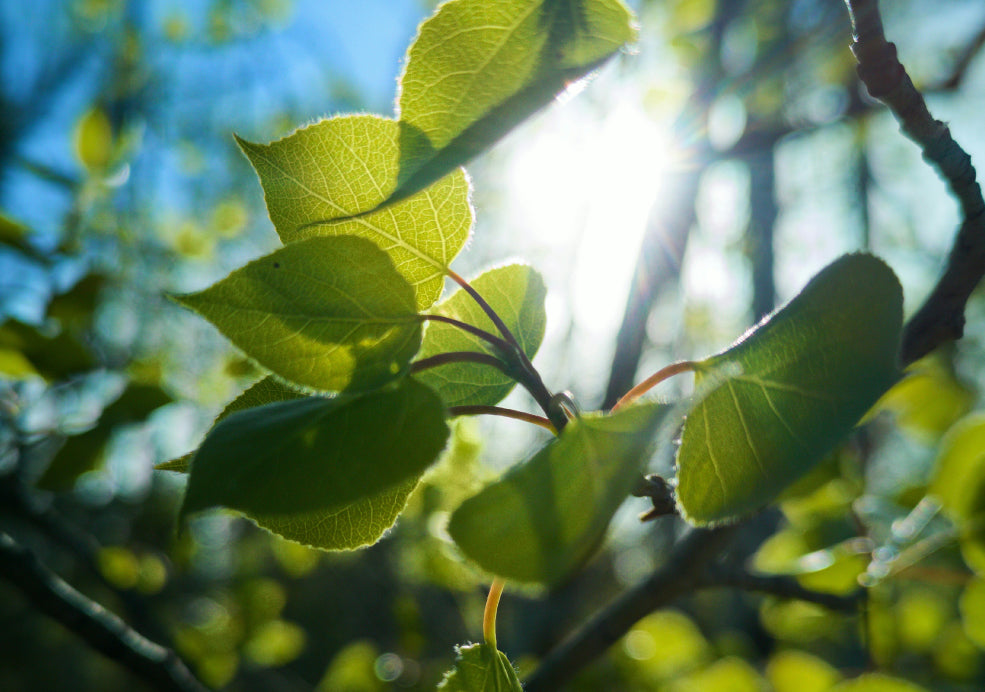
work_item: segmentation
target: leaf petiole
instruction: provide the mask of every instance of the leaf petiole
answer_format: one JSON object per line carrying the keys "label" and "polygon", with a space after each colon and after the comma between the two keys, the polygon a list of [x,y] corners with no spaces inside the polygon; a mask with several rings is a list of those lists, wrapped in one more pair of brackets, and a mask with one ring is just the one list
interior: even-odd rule
{"label": "leaf petiole", "polygon": [[455,351],[442,353],[413,362],[410,370],[411,374],[419,372],[446,364],[466,362],[488,365],[497,369],[509,377],[514,377],[507,365],[500,359],[490,354],[472,351]]}
{"label": "leaf petiole", "polygon": [[486,414],[515,419],[534,424],[546,429],[556,435],[558,430],[550,420],[544,417],[521,411],[496,406],[482,405],[451,406],[448,410],[450,417],[469,415],[477,415]]}
{"label": "leaf petiole", "polygon": [[496,621],[499,602],[505,586],[505,580],[497,577],[492,581],[485,606],[483,620],[483,632],[484,642],[495,649],[497,648],[496,631]]}
{"label": "leaf petiole", "polygon": [[432,314],[422,314],[418,316],[421,320],[441,322],[454,326],[475,336],[485,341],[491,345],[505,357],[509,357],[514,351],[513,345],[499,337],[475,326],[447,316]]}
{"label": "leaf petiole", "polygon": [[680,361],[671,364],[661,369],[635,386],[619,399],[612,408],[612,412],[630,404],[658,384],[675,375],[685,372],[692,372],[696,370],[697,364],[692,361]]}

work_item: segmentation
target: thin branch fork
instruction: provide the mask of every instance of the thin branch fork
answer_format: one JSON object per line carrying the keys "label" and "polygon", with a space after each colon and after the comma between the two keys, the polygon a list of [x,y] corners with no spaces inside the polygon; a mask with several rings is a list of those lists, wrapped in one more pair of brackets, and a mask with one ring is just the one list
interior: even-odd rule
{"label": "thin branch fork", "polygon": [[36,556],[5,533],[0,533],[0,576],[20,589],[36,608],[78,635],[91,647],[118,662],[155,689],[165,692],[207,692],[207,688],[194,677],[175,652],[148,640],[131,628],[122,620],[77,591],[40,562]]}

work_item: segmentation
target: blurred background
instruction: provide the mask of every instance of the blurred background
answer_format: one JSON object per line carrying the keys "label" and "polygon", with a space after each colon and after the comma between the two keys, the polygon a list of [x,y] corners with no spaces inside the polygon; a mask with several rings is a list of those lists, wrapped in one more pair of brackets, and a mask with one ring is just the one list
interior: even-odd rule
{"label": "blurred background", "polygon": [[[324,554],[278,539],[225,512],[199,517],[179,536],[174,524],[184,479],[151,467],[194,449],[219,409],[261,374],[204,321],[168,301],[167,294],[198,290],[278,245],[257,180],[231,135],[268,142],[329,114],[362,111],[391,115],[405,47],[436,3],[419,0],[10,0],[0,3],[0,530],[13,536],[65,579],[155,640],[175,648],[207,684],[239,691],[431,689],[452,660],[454,644],[479,639],[485,581],[458,558],[443,529],[450,509],[545,439],[514,420],[460,421],[449,451],[386,540],[356,553]],[[890,115],[857,87],[847,11],[839,0],[636,0],[641,41],[470,165],[477,225],[455,268],[465,276],[519,258],[543,272],[548,289],[548,333],[535,362],[552,390],[569,389],[585,411],[609,406],[635,382],[667,363],[720,351],[840,254],[865,247],[886,259],[902,279],[909,313],[916,309],[936,280],[958,223],[956,204]],[[752,521],[735,549],[763,571],[797,575],[813,588],[847,594],[862,578],[873,594],[867,618],[836,614],[812,605],[727,591],[704,592],[647,618],[575,682],[575,690],[822,690],[873,665],[932,690],[981,690],[985,684],[985,589],[980,576],[985,540],[967,541],[923,500],[936,461],[961,426],[973,428],[985,358],[985,302],[976,294],[962,342],[918,364],[916,376],[881,405],[883,412],[779,507]],[[930,106],[976,163],[985,161],[985,8],[979,0],[899,0],[882,3],[887,33]],[[524,668],[587,615],[659,566],[682,525],[672,518],[639,524],[645,501],[633,499],[617,517],[609,546],[556,594],[508,593],[500,610],[500,646]],[[0,690],[136,690],[131,676],[33,609],[17,590],[0,581]],[[524,393],[514,393],[506,405],[533,410]],[[671,382],[660,392],[671,399],[687,392]]]}

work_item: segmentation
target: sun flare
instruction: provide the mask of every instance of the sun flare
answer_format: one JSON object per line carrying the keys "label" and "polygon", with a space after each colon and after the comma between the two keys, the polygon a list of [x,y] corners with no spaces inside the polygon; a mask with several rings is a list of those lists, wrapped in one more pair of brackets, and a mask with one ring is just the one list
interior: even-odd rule
{"label": "sun flare", "polygon": [[530,243],[571,260],[566,270],[570,278],[572,315],[579,326],[609,333],[618,325],[619,316],[626,297],[647,219],[654,205],[660,202],[664,179],[675,153],[669,124],[656,121],[645,112],[639,103],[626,99],[609,106],[603,118],[575,104],[555,110],[511,161],[509,173],[510,197],[516,204],[513,213],[519,224],[530,231]]}

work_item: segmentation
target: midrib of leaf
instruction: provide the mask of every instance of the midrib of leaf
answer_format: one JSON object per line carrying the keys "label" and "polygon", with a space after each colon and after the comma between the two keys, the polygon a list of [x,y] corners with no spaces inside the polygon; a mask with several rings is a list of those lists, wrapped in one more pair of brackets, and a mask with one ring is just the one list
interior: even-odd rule
{"label": "midrib of leaf", "polygon": [[[381,207],[376,207],[352,216],[344,209],[330,199],[316,192],[298,178],[290,174],[268,157],[262,154],[258,154],[265,162],[303,190],[344,216],[334,218],[309,222],[301,225],[295,230],[321,225],[326,225],[346,220],[350,220],[362,225],[369,230],[401,247],[418,258],[436,268],[443,275],[447,273],[447,267],[431,257],[421,252],[398,236],[393,236],[387,233],[380,228],[366,221],[362,216],[378,211]],[[429,192],[425,192],[429,203],[434,211],[433,201]],[[446,250],[446,239],[442,236],[442,248]],[[375,188],[380,189],[375,179],[371,178]],[[428,277],[417,283],[422,283],[432,277]],[[361,159],[357,160],[365,167],[365,163]],[[351,149],[348,144],[343,142],[347,149]],[[392,211],[388,210],[392,219]]]}

